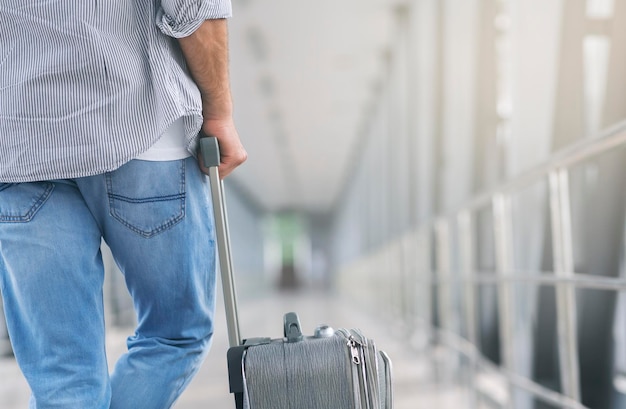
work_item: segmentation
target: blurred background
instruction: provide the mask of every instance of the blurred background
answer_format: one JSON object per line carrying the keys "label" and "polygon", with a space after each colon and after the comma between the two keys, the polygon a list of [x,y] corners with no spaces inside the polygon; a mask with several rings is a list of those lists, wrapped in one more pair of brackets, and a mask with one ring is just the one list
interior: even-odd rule
{"label": "blurred background", "polygon": [[[291,309],[302,311],[311,329],[322,320],[362,326],[395,352],[397,408],[626,408],[626,0],[320,0],[313,2],[278,0],[233,0],[234,16],[230,23],[231,73],[238,128],[250,159],[226,181],[234,259],[244,336],[280,336],[281,313]],[[107,255],[109,270],[105,294],[113,355],[123,350],[123,336],[135,320],[121,277]],[[6,387],[0,390],[0,408],[26,407],[28,388],[6,381],[20,376],[11,359],[7,335],[0,324],[0,374]],[[229,407],[227,386],[207,390],[206,378],[190,388],[204,407]],[[217,341],[205,371],[222,365],[225,342]],[[178,408],[202,407],[183,399]]]}

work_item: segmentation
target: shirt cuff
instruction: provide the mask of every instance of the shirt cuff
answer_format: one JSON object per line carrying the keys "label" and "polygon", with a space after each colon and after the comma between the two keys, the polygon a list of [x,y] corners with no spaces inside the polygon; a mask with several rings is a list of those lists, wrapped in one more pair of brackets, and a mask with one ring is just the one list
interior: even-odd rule
{"label": "shirt cuff", "polygon": [[156,24],[163,34],[176,38],[180,38],[189,36],[199,28],[203,21],[213,19],[228,18],[232,16],[232,6],[230,0],[161,0],[161,6],[157,12]]}

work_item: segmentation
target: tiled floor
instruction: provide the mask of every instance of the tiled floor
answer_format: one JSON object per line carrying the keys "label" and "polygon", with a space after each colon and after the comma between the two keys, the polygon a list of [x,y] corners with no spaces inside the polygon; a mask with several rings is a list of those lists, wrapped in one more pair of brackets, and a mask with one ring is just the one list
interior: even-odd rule
{"label": "tiled floor", "polygon": [[[405,340],[381,322],[338,298],[322,293],[282,294],[270,293],[240,301],[241,327],[243,337],[263,336],[282,337],[282,314],[289,311],[298,311],[304,332],[311,332],[318,324],[326,323],[334,327],[359,327],[392,357],[394,368],[395,409],[446,408],[463,409],[467,400],[463,392],[453,385],[445,386],[434,382],[432,360],[410,348]],[[176,409],[234,408],[228,388],[225,359],[227,344],[223,311],[218,301],[219,310],[216,335],[211,353],[193,382],[175,405]],[[0,359],[0,409],[26,409],[28,400],[28,389],[13,359]],[[108,348],[111,365],[125,349],[125,338],[131,330],[109,329]]]}

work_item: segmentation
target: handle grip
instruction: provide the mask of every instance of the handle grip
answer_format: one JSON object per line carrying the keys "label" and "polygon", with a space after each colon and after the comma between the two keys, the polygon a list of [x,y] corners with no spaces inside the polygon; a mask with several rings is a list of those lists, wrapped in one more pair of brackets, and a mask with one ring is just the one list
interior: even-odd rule
{"label": "handle grip", "polygon": [[224,298],[229,344],[233,347],[241,344],[241,340],[234,279],[232,264],[232,257],[223,183],[219,176],[218,168],[220,161],[219,145],[217,138],[209,136],[199,138],[199,151],[204,167],[208,169],[208,174],[210,181],[219,258]]}
{"label": "handle grip", "polygon": [[218,141],[216,137],[201,137],[199,140],[200,156],[201,154],[203,165],[207,168],[213,167],[217,167],[220,165],[221,157],[220,159],[219,145]]}

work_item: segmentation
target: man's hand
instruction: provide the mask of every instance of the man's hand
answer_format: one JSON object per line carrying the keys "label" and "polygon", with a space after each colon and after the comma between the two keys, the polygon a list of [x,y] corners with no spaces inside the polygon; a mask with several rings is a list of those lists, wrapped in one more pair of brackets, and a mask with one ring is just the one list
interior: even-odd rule
{"label": "man's hand", "polygon": [[[218,139],[219,145],[221,165],[218,168],[220,177],[224,178],[247,159],[247,154],[239,138],[237,131],[231,118],[227,120],[217,120],[209,119],[204,121],[203,128],[203,132],[209,136],[214,136]],[[208,174],[208,170],[201,164],[202,171]]]}
{"label": "man's hand", "polygon": [[222,178],[228,175],[238,166],[246,160],[247,154],[241,143],[232,118],[232,102],[230,90],[228,62],[228,38],[227,21],[223,19],[207,20],[190,36],[178,39],[191,74],[201,93],[203,109],[203,122],[202,131],[207,135],[217,137],[220,147],[221,163],[219,171]]}

